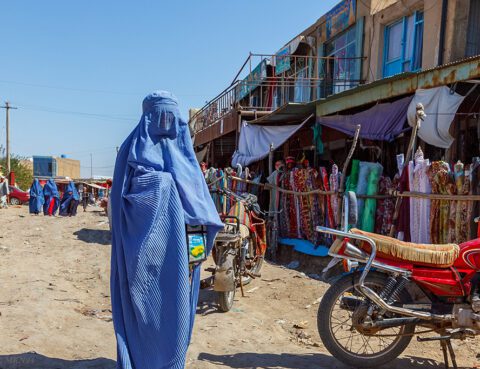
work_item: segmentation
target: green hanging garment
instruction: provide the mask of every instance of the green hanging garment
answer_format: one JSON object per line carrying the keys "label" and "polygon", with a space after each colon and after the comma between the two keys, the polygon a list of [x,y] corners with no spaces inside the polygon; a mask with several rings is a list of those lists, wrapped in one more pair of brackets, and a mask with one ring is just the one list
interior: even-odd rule
{"label": "green hanging garment", "polygon": [[313,133],[313,141],[317,151],[320,156],[324,153],[324,145],[322,139],[322,129],[321,124],[317,123],[312,127]]}
{"label": "green hanging garment", "polygon": [[[362,215],[361,224],[360,228],[364,231],[369,232],[374,232],[375,228],[375,218],[376,212],[377,200],[373,198],[367,198],[365,201],[364,210]],[[382,166],[379,164],[372,167],[368,176],[367,183],[367,195],[377,195],[378,191],[378,186],[381,175],[383,170]]]}
{"label": "green hanging garment", "polygon": [[345,191],[348,192],[348,191],[352,191],[356,193],[359,176],[359,167],[360,161],[356,159],[355,158],[352,162],[350,175],[348,178]]}

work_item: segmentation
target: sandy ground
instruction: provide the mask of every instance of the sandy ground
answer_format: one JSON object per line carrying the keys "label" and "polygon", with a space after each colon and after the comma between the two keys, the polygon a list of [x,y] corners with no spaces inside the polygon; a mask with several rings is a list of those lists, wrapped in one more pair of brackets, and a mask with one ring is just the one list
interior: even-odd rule
{"label": "sandy ground", "polygon": [[[99,211],[91,210],[74,218],[52,218],[29,216],[26,207],[0,210],[0,369],[72,369],[106,369],[115,367],[115,343],[111,318],[109,288],[110,235],[106,217]],[[308,369],[345,368],[322,347],[316,328],[318,301],[328,286],[299,272],[268,264],[263,268],[262,277],[246,287],[247,297],[238,296],[233,311],[219,314],[215,305],[215,297],[213,291],[202,291],[192,343],[187,360],[187,369],[210,369],[223,368]],[[436,343],[417,343],[414,339],[402,357],[386,367],[398,369],[429,368],[442,368],[440,346]],[[465,368],[475,367],[479,361],[476,357],[480,350],[476,341],[455,342],[458,364]],[[300,323],[305,329],[293,328]]]}

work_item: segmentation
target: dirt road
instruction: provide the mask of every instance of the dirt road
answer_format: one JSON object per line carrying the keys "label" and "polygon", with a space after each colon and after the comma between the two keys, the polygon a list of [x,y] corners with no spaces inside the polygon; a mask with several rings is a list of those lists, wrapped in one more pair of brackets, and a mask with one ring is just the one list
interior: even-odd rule
{"label": "dirt road", "polygon": [[[29,216],[26,207],[0,210],[0,369],[106,369],[115,368],[115,342],[111,320],[109,282],[110,235],[106,218],[98,211],[80,212],[76,218],[51,218]],[[247,298],[238,297],[233,310],[225,315],[216,311],[213,291],[202,291],[193,339],[188,356],[187,369],[214,369],[223,368],[308,369],[345,368],[321,346],[316,328],[316,317],[319,299],[328,286],[297,271],[266,264],[261,277],[246,288]],[[413,340],[406,352],[388,368],[402,369],[425,368],[441,368],[441,353],[438,343],[421,344]],[[471,368],[477,364],[478,340],[455,343],[458,362],[462,367]]]}

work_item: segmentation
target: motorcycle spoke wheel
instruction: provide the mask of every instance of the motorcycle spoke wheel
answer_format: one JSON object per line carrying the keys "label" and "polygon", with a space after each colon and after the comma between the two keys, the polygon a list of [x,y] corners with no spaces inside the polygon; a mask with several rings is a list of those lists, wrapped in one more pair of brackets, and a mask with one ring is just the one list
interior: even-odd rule
{"label": "motorcycle spoke wheel", "polygon": [[[386,351],[400,339],[403,332],[403,327],[395,327],[382,330],[375,334],[370,335],[359,332],[353,325],[352,320],[353,316],[353,312],[346,310],[341,307],[341,302],[342,298],[354,294],[349,290],[340,295],[333,308],[330,317],[330,327],[333,336],[339,346],[349,352],[363,357],[376,356]],[[359,299],[365,300],[355,291],[355,296]]]}

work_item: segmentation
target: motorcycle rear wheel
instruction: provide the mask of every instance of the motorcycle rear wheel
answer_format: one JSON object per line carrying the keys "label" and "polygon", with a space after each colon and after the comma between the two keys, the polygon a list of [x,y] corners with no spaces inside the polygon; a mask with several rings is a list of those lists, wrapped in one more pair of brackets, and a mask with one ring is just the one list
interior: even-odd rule
{"label": "motorcycle rear wheel", "polygon": [[[320,302],[317,318],[318,330],[322,341],[327,350],[336,358],[345,364],[355,367],[364,368],[371,368],[383,365],[395,359],[406,349],[412,338],[415,328],[414,324],[381,330],[375,334],[365,335],[354,328],[352,320],[353,312],[340,308],[340,301],[343,296],[350,295],[361,296],[361,294],[354,290],[354,285],[358,284],[358,276],[347,275],[338,280],[327,291]],[[378,292],[386,286],[387,276],[372,272],[365,280],[365,285]],[[409,293],[404,289],[400,293],[399,303],[409,303],[411,299]],[[393,337],[385,337],[385,335],[396,335]]]}

